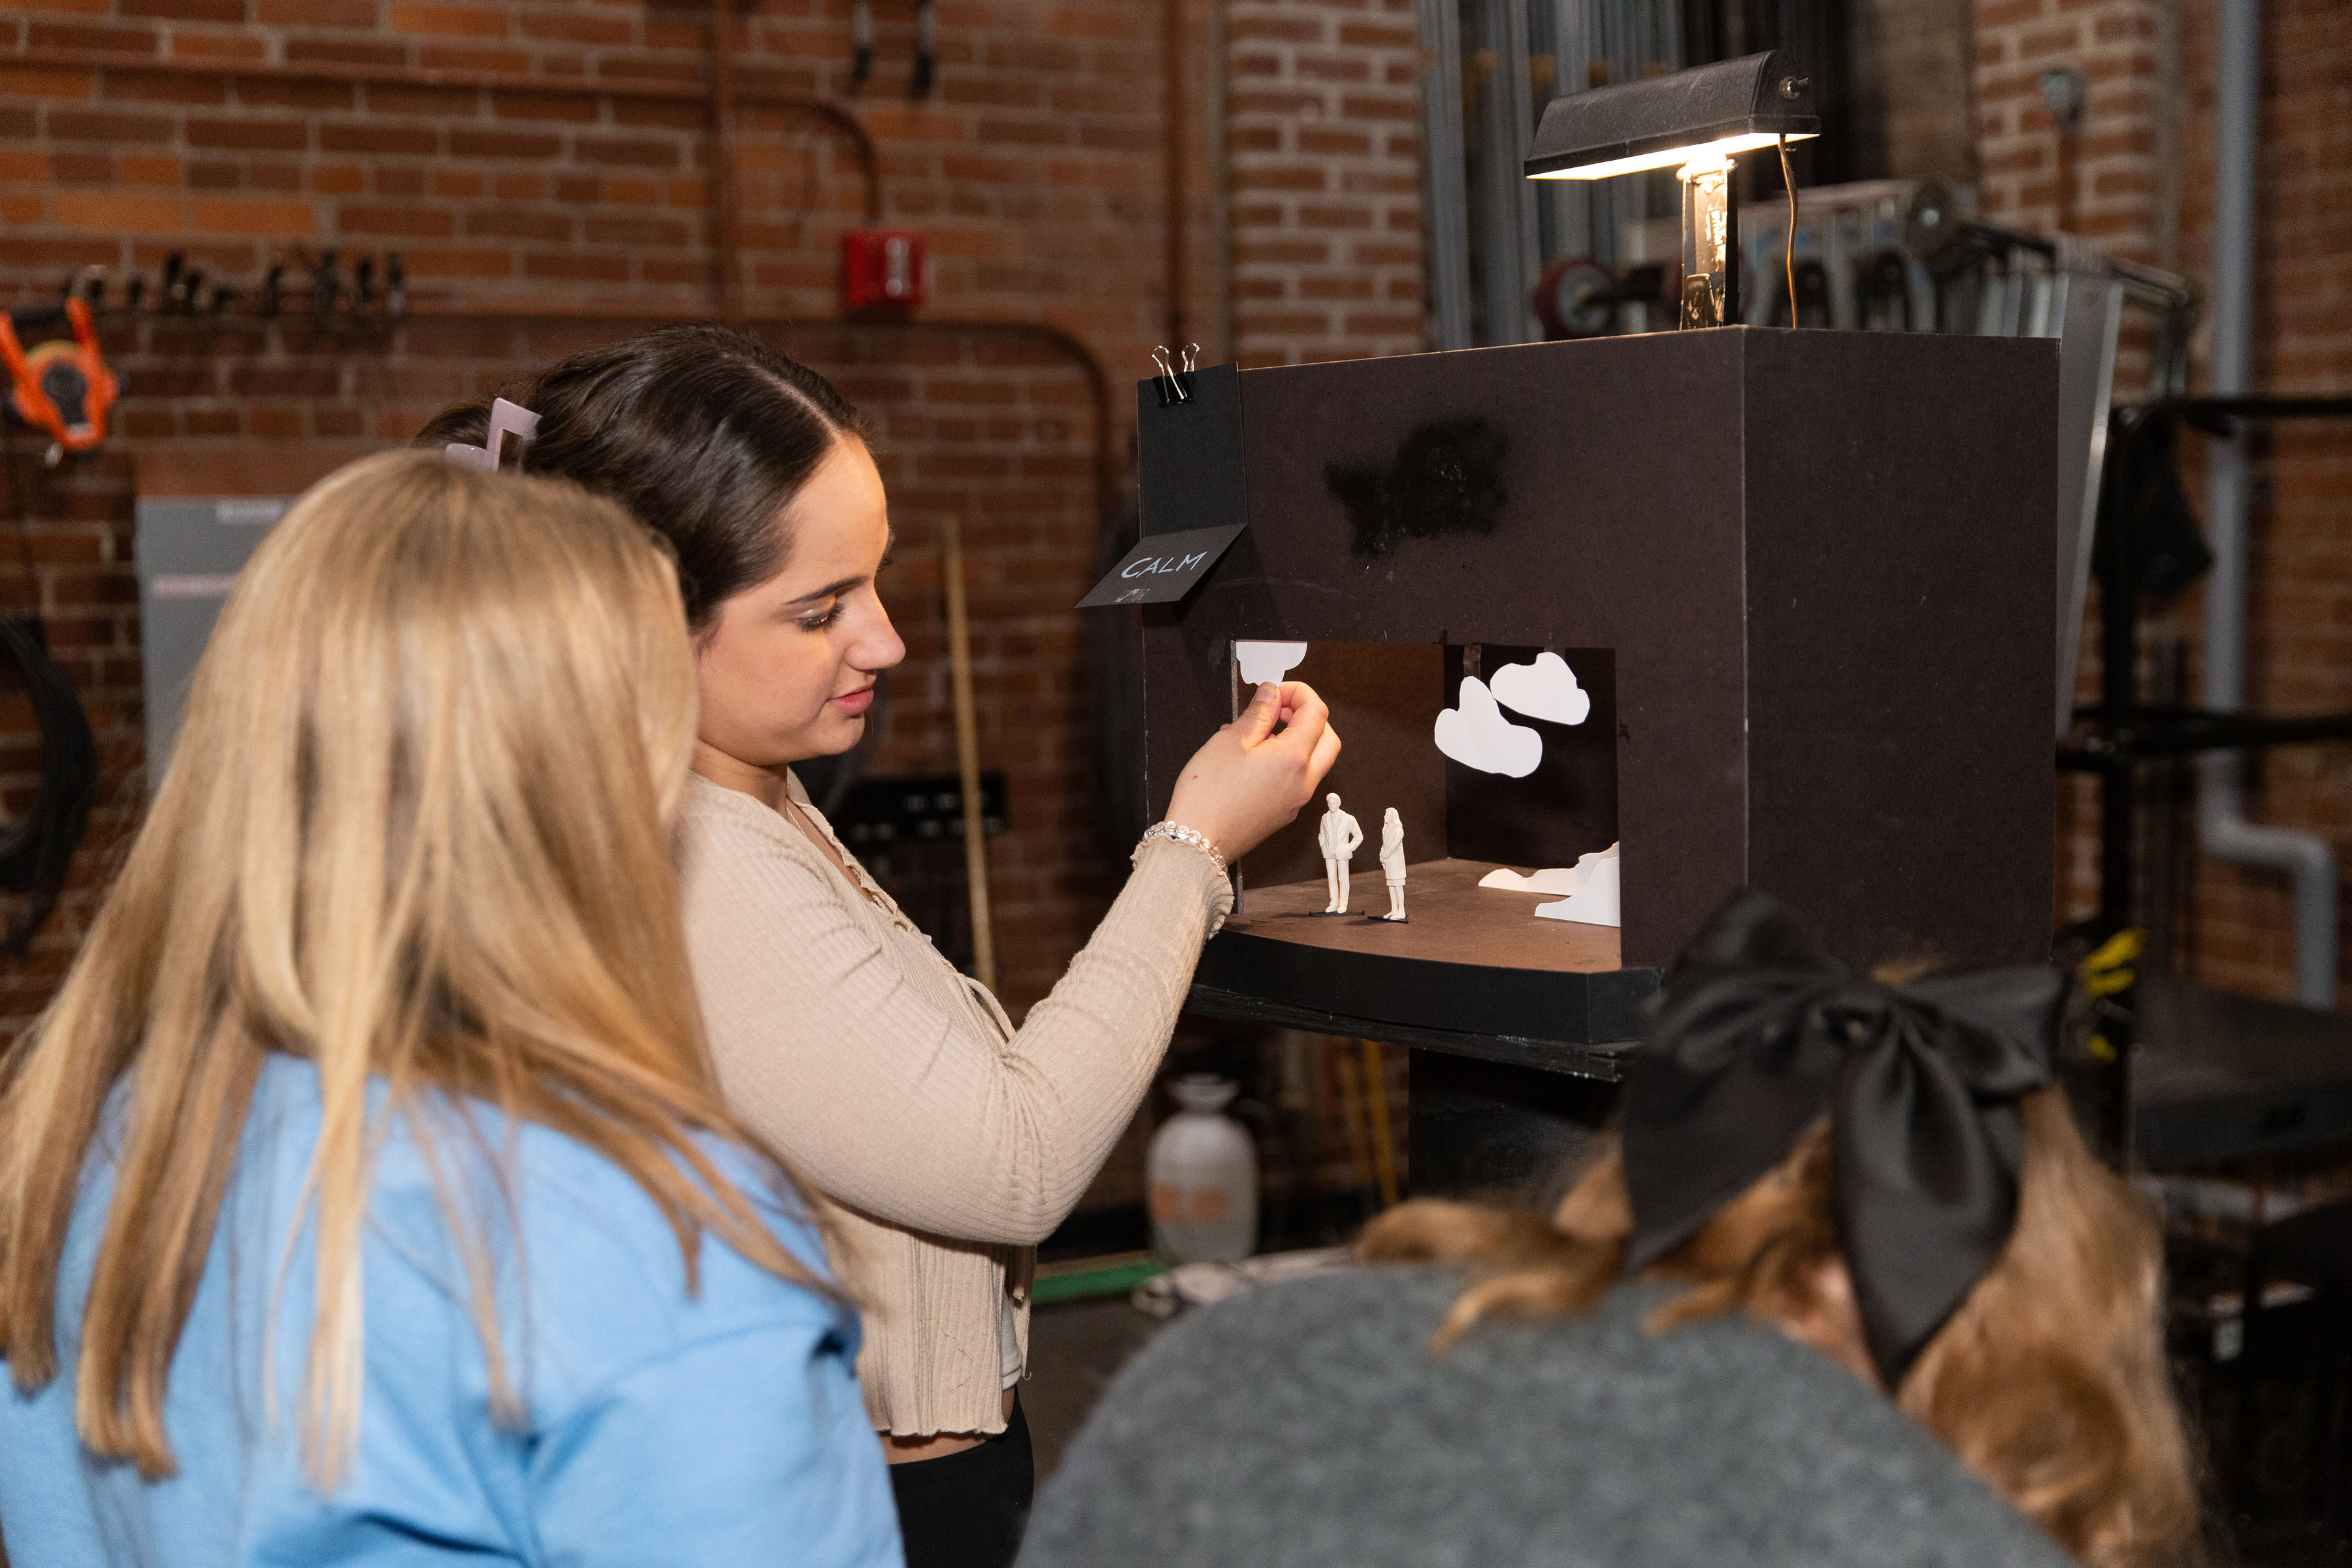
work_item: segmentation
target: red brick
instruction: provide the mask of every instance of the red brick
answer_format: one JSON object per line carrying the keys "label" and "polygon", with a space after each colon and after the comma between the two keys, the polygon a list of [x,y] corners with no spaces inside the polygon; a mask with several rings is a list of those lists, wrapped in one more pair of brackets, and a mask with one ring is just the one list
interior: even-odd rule
{"label": "red brick", "polygon": [[406,126],[372,124],[327,124],[319,127],[319,145],[323,152],[382,155],[432,156],[441,151],[440,136],[433,130]]}
{"label": "red brick", "polygon": [[51,107],[46,113],[47,133],[57,140],[100,142],[116,147],[128,143],[163,143],[173,139],[173,122],[164,116],[127,114],[104,110],[85,110]]}
{"label": "red brick", "polygon": [[316,210],[309,202],[246,200],[197,196],[190,201],[191,227],[200,233],[239,234],[270,237],[303,237],[317,233]]}
{"label": "red brick", "polygon": [[506,9],[447,5],[407,3],[396,0],[389,7],[388,22],[392,31],[407,34],[439,34],[475,37],[506,37],[509,30],[509,16]]}
{"label": "red brick", "polygon": [[449,131],[448,152],[452,157],[494,159],[514,161],[552,160],[562,153],[562,139],[550,134],[496,130],[454,127]]}
{"label": "red brick", "polygon": [[368,66],[404,66],[407,62],[407,45],[397,43],[373,43],[350,40],[289,37],[285,45],[285,58],[289,64],[325,63]]}
{"label": "red brick", "polygon": [[268,26],[315,26],[346,29],[373,29],[379,26],[377,0],[255,0],[257,22]]}
{"label": "red brick", "polygon": [[150,57],[157,53],[161,35],[154,28],[106,26],[34,20],[26,23],[25,39],[32,47],[70,49]]}
{"label": "red brick", "polygon": [[51,195],[51,210],[54,220],[62,226],[105,232],[148,233],[176,233],[184,226],[180,197],[60,189]]}
{"label": "red brick", "polygon": [[[242,25],[248,21],[248,7],[245,0],[117,0],[119,14],[127,16],[141,16],[177,21]],[[176,54],[182,40],[175,37],[174,49]]]}
{"label": "red brick", "polygon": [[456,231],[455,215],[442,207],[361,206],[347,203],[339,205],[338,226],[342,235],[362,237],[393,237],[420,238],[449,238]]}
{"label": "red brick", "polygon": [[304,151],[310,145],[310,126],[304,121],[251,118],[229,119],[190,115],[184,127],[184,137],[191,148],[284,151]]}

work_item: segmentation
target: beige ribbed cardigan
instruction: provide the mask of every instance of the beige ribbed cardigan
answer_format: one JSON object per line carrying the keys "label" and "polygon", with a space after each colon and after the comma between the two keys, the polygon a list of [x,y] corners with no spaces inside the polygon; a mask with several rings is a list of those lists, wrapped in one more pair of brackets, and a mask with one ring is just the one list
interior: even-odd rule
{"label": "beige ribbed cardigan", "polygon": [[842,1205],[847,1264],[867,1307],[858,1371],[874,1426],[898,1436],[1003,1430],[1000,1321],[1010,1294],[1025,1356],[1033,1251],[1076,1204],[1135,1111],[1164,1053],[1205,937],[1231,905],[1230,887],[1198,850],[1160,839],[1147,847],[1119,898],[1062,980],[1016,1032],[993,997],[949,964],[843,849],[870,902],[786,819],[756,799],[691,776],[677,831],[687,935],[706,1026],[724,1091],[736,1110],[772,1142],[803,1180]]}

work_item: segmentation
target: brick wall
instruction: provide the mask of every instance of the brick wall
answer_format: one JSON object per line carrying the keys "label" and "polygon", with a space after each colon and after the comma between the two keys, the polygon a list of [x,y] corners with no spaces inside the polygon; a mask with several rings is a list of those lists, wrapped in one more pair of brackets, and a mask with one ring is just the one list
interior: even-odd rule
{"label": "brick wall", "polygon": [[[2060,205],[2058,146],[2035,79],[2045,67],[2076,65],[2093,86],[2070,197],[2075,229],[2124,256],[2153,260],[2171,254],[2190,277],[2210,280],[2212,251],[2211,153],[2217,11],[2214,0],[2182,0],[2179,95],[2163,91],[2160,7],[2150,0],[1979,0],[1975,11],[1986,211],[2026,228],[2054,227]],[[2266,393],[2342,391],[2352,384],[2352,11],[2325,0],[2278,0],[2263,7],[2253,391]],[[2352,435],[2340,425],[2284,427],[2254,447],[2249,704],[2279,713],[2352,710],[2352,552],[2343,519],[2352,490]],[[2214,984],[2281,997],[2292,994],[2291,910],[2284,879],[2200,858],[2181,935],[2190,971]],[[2330,745],[2275,750],[2249,775],[2248,813],[2258,821],[2324,832],[2352,865],[2352,754]],[[2061,784],[2061,914],[2095,907],[2095,786],[2084,779]],[[2195,590],[2147,617],[2143,647],[2171,639],[2186,647],[2192,696],[2201,604]],[[2167,117],[2179,145],[2179,230],[2168,235],[2160,157]],[[2095,636],[2085,639],[2084,690],[2097,677]],[[2202,495],[2192,437],[2188,468],[2192,498]],[[2137,390],[2127,354],[2118,395]]]}
{"label": "brick wall", "polygon": [[1423,298],[1418,23],[1412,0],[1230,0],[1227,23],[1233,244],[1238,356],[1247,367],[1417,353],[1426,346]]}
{"label": "brick wall", "polygon": [[1855,178],[1936,178],[1953,183],[1973,183],[1978,175],[1977,124],[1972,96],[1971,0],[1854,0],[1849,13],[1847,89],[1853,100],[1845,121],[1861,143],[1848,152]]}
{"label": "brick wall", "polygon": [[[2152,259],[2155,247],[2158,0],[2095,0],[2086,5],[2059,0],[1979,0],[1975,14],[1982,211],[2000,221],[2044,234],[2060,229],[2063,204],[2069,230],[2135,259]],[[2042,70],[2068,66],[2083,71],[2091,94],[2081,128],[2063,153],[2039,83]],[[2071,190],[2061,191],[2061,157],[2072,166]]]}
{"label": "brick wall", "polygon": [[[0,19],[0,299],[43,300],[76,267],[154,274],[173,249],[252,294],[265,267],[323,250],[404,253],[413,317],[402,326],[114,318],[107,352],[131,380],[108,450],[43,478],[19,443],[40,609],[101,735],[104,798],[66,899],[27,961],[0,963],[0,1029],[13,1034],[44,1004],[88,924],[110,863],[144,796],[130,473],[141,451],[302,444],[351,452],[404,438],[434,408],[578,346],[718,305],[704,13],[635,3],[392,4],[390,0],[59,0]],[[1172,326],[1206,342],[1220,318],[1209,0],[1184,0],[1178,14],[1187,171],[1181,321],[1168,299],[1164,10],[1123,0],[971,0],[940,8],[937,90],[910,99],[911,8],[877,5],[877,71],[861,92],[849,89],[849,0],[741,0],[738,233],[744,310],[874,413],[902,550],[886,593],[908,644],[875,768],[930,772],[954,764],[936,550],[940,519],[964,522],[983,763],[1008,773],[1012,830],[991,846],[1003,988],[1017,1015],[1052,984],[1118,884],[1090,847],[1083,757],[1086,679],[1076,616],[1097,533],[1098,456],[1124,485],[1133,382]],[[1420,349],[1416,49],[1410,0],[1237,0],[1229,41],[1241,351],[1253,364]],[[927,230],[935,268],[933,300],[914,326],[835,324],[838,239],[870,210],[880,222]],[[0,700],[0,804],[22,807],[36,767],[28,709]],[[1096,1198],[1129,1197],[1140,1174],[1139,1128]]]}
{"label": "brick wall", "polygon": [[[173,248],[251,292],[267,264],[325,247],[405,252],[415,321],[399,330],[117,321],[110,346],[132,378],[114,443],[33,492],[43,612],[103,732],[109,799],[139,798],[137,641],[129,550],[131,458],[156,446],[397,441],[438,404],[629,323],[510,319],[507,312],[644,318],[709,312],[715,303],[709,106],[696,97],[706,38],[697,16],[639,5],[412,5],[374,0],[79,0],[0,22],[0,289],[17,300],[47,297],[68,267],[155,270]],[[939,518],[966,519],[983,760],[1011,775],[1013,833],[993,847],[1006,989],[1017,1008],[1043,994],[1116,884],[1086,847],[1078,729],[1085,692],[1072,616],[1095,542],[1097,416],[1089,355],[1108,379],[1113,476],[1123,468],[1127,390],[1163,319],[1160,34],[1150,7],[967,4],[940,14],[939,90],[926,102],[908,98],[911,17],[884,5],[877,74],[861,96],[847,93],[848,5],[747,5],[738,76],[751,100],[740,134],[742,273],[751,316],[814,323],[782,334],[877,413],[904,546],[893,599],[911,647],[877,766],[929,770],[952,765],[934,554]],[[880,220],[929,232],[937,289],[919,330],[832,329],[838,241],[870,200],[844,112],[873,140]],[[14,1028],[41,1003],[88,919],[109,845],[131,818],[118,808],[99,819],[66,907],[31,961],[8,967],[0,1015]],[[1070,342],[950,326],[959,321],[1051,322]],[[18,786],[30,762],[22,708],[0,712]],[[396,79],[437,70],[440,86]]]}

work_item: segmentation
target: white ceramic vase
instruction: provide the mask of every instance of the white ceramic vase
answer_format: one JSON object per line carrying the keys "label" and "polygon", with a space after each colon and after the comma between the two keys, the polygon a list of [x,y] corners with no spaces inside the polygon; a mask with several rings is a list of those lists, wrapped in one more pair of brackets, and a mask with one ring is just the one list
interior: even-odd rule
{"label": "white ceramic vase", "polygon": [[1255,1250],[1258,1216],[1258,1173],[1254,1143],[1247,1131],[1222,1111],[1238,1091],[1233,1079],[1194,1073],[1175,1079],[1170,1089],[1182,1109],[1157,1131],[1149,1148],[1146,1171],[1154,1247],[1170,1263],[1240,1261]]}

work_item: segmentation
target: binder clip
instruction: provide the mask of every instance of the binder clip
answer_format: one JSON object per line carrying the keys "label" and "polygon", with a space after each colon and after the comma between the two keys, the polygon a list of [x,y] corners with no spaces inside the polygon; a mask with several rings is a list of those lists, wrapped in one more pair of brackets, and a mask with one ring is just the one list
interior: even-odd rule
{"label": "binder clip", "polygon": [[1156,382],[1160,406],[1167,407],[1190,401],[1192,394],[1192,377],[1197,368],[1196,357],[1201,349],[1199,343],[1186,343],[1181,352],[1181,367],[1171,364],[1171,351],[1164,345],[1154,346],[1151,356],[1159,373]]}

